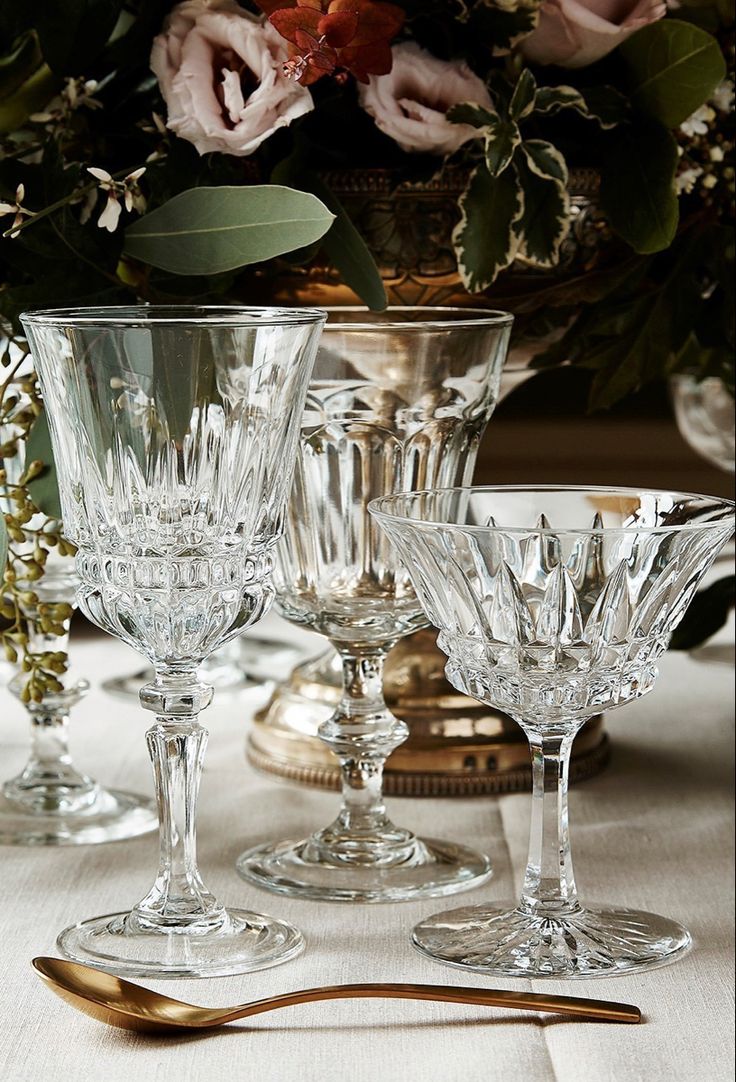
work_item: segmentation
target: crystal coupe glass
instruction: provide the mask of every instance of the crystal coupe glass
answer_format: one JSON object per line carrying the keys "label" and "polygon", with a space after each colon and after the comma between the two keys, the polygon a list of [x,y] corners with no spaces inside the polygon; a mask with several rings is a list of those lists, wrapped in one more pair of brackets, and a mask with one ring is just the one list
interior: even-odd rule
{"label": "crystal coupe glass", "polygon": [[590,715],[626,704],[652,690],[657,673],[657,663],[705,572],[733,531],[733,503],[718,498],[670,492],[564,487],[488,488],[407,493],[377,500],[370,509],[400,552],[431,622],[440,629],[439,644],[448,656],[446,671],[450,682],[462,691],[509,713],[523,727],[532,749],[533,791],[529,856],[520,899],[516,904],[472,906],[429,917],[414,928],[413,944],[433,959],[499,977],[586,977],[649,968],[680,954],[690,945],[689,932],[670,919],[626,908],[583,907],[577,898],[568,833],[567,784],[571,746],[576,733]]}
{"label": "crystal coupe glass", "polygon": [[334,901],[382,902],[445,894],[475,886],[491,873],[487,857],[454,842],[420,838],[389,820],[381,794],[384,760],[408,735],[407,725],[391,713],[384,702],[382,677],[385,657],[398,640],[427,623],[410,581],[389,544],[368,514],[368,503],[377,496],[420,486],[468,482],[481,436],[496,402],[513,317],[494,311],[422,307],[389,309],[379,317],[360,309],[333,309],[324,330],[303,419],[295,479],[275,573],[278,607],[283,616],[327,636],[342,659],[343,695],[335,712],[318,731],[340,762],[344,800],[334,823],[304,839],[262,844],[240,856],[237,866],[243,877],[271,890],[297,896]]}
{"label": "crystal coupe glass", "polygon": [[63,931],[57,945],[69,957],[118,974],[154,977],[231,975],[276,964],[301,950],[302,936],[287,923],[241,910],[225,909],[207,889],[197,870],[194,827],[196,802],[207,735],[197,716],[211,701],[212,689],[198,679],[198,667],[212,651],[261,617],[272,599],[272,552],[282,526],[306,390],[324,314],[314,310],[168,307],[134,307],[45,311],[22,317],[41,381],[59,478],[65,533],[76,544],[80,607],[91,620],[143,653],[153,665],[156,677],[140,691],[141,704],[156,716],[146,738],[153,766],[160,825],[160,865],[152,890],[130,911],[87,920]]}

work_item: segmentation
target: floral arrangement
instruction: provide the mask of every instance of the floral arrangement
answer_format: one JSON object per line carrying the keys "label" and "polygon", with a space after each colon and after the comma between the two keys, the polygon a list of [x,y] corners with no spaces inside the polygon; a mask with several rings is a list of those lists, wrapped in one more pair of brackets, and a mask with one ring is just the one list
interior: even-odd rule
{"label": "floral arrangement", "polygon": [[[676,366],[733,379],[734,19],[722,0],[465,0],[59,0],[52,4],[3,5],[0,13],[0,319],[8,347],[0,351],[0,457],[9,460],[24,450],[26,466],[13,485],[0,473],[0,567],[11,549],[0,613],[0,633],[9,659],[26,645],[22,614],[35,596],[19,560],[42,573],[45,547],[61,538],[53,512],[31,483],[43,479],[44,454],[28,458],[40,405],[35,380],[28,372],[18,314],[31,307],[131,302],[247,301],[256,263],[261,277],[324,256],[372,309],[386,305],[384,286],[367,246],[324,178],[332,170],[382,167],[400,180],[422,180],[456,165],[467,177],[453,238],[459,276],[469,293],[492,298],[507,274],[522,266],[552,273],[534,278],[521,310],[546,333],[538,365],[572,362],[595,370],[591,404],[603,407]],[[600,206],[610,238],[600,259],[575,276],[553,274],[572,224],[568,171],[582,165],[600,171]],[[25,657],[27,671],[44,671],[42,660]],[[38,507],[51,516],[38,530]]]}

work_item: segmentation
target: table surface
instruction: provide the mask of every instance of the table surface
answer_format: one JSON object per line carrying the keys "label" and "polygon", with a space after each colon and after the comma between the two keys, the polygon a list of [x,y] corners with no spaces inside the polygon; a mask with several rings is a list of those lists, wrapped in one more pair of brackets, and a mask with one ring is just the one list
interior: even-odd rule
{"label": "table surface", "polygon": [[[280,898],[238,880],[232,868],[239,851],[265,838],[295,837],[328,822],[336,811],[336,795],[294,787],[253,773],[243,758],[248,716],[264,699],[262,690],[219,696],[203,718],[211,732],[199,807],[199,854],[205,879],[224,901],[286,917],[303,929],[308,947],[298,959],[280,967],[237,978],[147,982],[163,992],[206,1005],[227,1005],[314,985],[361,981],[394,981],[526,988],[637,1003],[644,1013],[644,1024],[624,1027],[450,1004],[370,1000],[303,1005],[205,1035],[162,1038],[108,1028],[71,1009],[46,991],[28,964],[33,955],[55,953],[55,934],[74,920],[124,908],[146,893],[157,865],[156,835],[99,846],[0,850],[0,934],[3,947],[0,987],[0,1077],[6,1082],[116,1082],[133,1078],[154,1082],[249,1080],[256,1082],[515,1082],[654,1082],[718,1082],[733,1078],[733,666],[671,653],[663,659],[659,684],[649,696],[607,717],[614,752],[610,766],[598,777],[577,785],[571,795],[572,836],[581,897],[665,913],[688,925],[696,945],[684,959],[649,973],[582,982],[495,981],[435,965],[411,950],[408,933],[421,915],[467,902],[511,897],[519,887],[524,870],[530,801],[527,793],[461,800],[394,799],[389,808],[400,824],[486,848],[495,861],[492,882],[459,898],[382,906],[333,906]],[[149,721],[135,703],[113,698],[100,689],[102,679],[140,666],[140,660],[121,643],[91,635],[74,643],[75,666],[92,680],[92,691],[73,713],[72,736],[76,763],[106,784],[151,793],[144,734]],[[21,768],[27,748],[23,711],[6,690],[0,690],[1,775],[8,778]],[[287,626],[271,615],[260,631],[283,632]],[[304,636],[313,653],[323,641]]]}

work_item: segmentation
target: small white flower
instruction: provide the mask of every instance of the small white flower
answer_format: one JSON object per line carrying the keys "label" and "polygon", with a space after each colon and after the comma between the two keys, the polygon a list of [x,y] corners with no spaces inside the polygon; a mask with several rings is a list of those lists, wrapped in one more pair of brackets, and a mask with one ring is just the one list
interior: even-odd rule
{"label": "small white flower", "polygon": [[716,115],[714,110],[709,105],[702,105],[689,117],[680,125],[680,130],[687,136],[691,138],[697,135],[705,135],[708,131],[708,125],[714,120]]}
{"label": "small white flower", "polygon": [[733,107],[736,94],[733,80],[728,78],[718,85],[713,93],[711,100],[718,110],[725,113],[730,113]]}
{"label": "small white flower", "polygon": [[100,228],[106,229],[110,232],[114,232],[117,227],[122,210],[121,206],[116,193],[110,191],[104,208],[99,218],[97,223]]}
{"label": "small white flower", "polygon": [[692,193],[696,180],[703,174],[703,170],[700,166],[695,166],[684,170],[675,178],[675,186],[678,194],[688,193]]}
{"label": "small white flower", "polygon": [[724,158],[724,154],[723,149],[719,146],[715,146],[709,149],[709,157],[711,161],[715,163],[719,163],[723,162]]}
{"label": "small white flower", "polygon": [[[87,171],[97,180],[99,190],[107,194],[105,206],[97,222],[98,227],[114,232],[118,225],[123,206],[129,212],[134,211],[141,213],[145,210],[146,201],[140,189],[138,181],[145,172],[145,167],[141,167],[127,175],[122,181],[117,181],[105,170],[98,167],[88,167]],[[87,221],[91,214],[92,207],[86,204],[80,216],[82,224]]]}
{"label": "small white flower", "polygon": [[24,185],[22,183],[17,186],[14,203],[0,202],[0,217],[10,214],[14,214],[14,219],[12,225],[6,234],[11,238],[16,237],[24,218],[30,218],[35,213],[22,206],[25,195]]}
{"label": "small white flower", "polygon": [[702,181],[702,185],[705,189],[710,190],[714,188],[717,185],[718,181],[717,177],[714,174],[710,173],[705,175]]}

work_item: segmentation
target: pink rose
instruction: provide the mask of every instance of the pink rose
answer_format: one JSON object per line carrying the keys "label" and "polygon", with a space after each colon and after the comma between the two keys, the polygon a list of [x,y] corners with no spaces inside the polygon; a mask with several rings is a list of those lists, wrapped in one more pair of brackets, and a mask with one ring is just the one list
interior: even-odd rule
{"label": "pink rose", "polygon": [[600,59],[619,45],[638,29],[661,18],[667,12],[666,4],[660,0],[543,0],[538,25],[532,33],[521,41],[519,48],[523,56],[533,64],[553,64],[568,68],[584,67]]}
{"label": "pink rose", "polygon": [[276,130],[313,109],[313,102],[308,89],[283,76],[281,66],[287,58],[285,42],[270,25],[245,12],[234,0],[186,0],[172,9],[162,32],[154,40],[150,63],[168,108],[167,127],[193,144],[200,154],[217,151],[237,156],[249,155]]}
{"label": "pink rose", "polygon": [[447,120],[445,114],[451,106],[461,102],[469,101],[492,108],[489,94],[483,81],[462,61],[447,62],[437,59],[414,43],[408,42],[392,47],[393,64],[389,75],[371,76],[368,84],[359,86],[360,105],[373,117],[378,128],[405,150],[449,155],[477,134],[470,125],[456,125]]}

